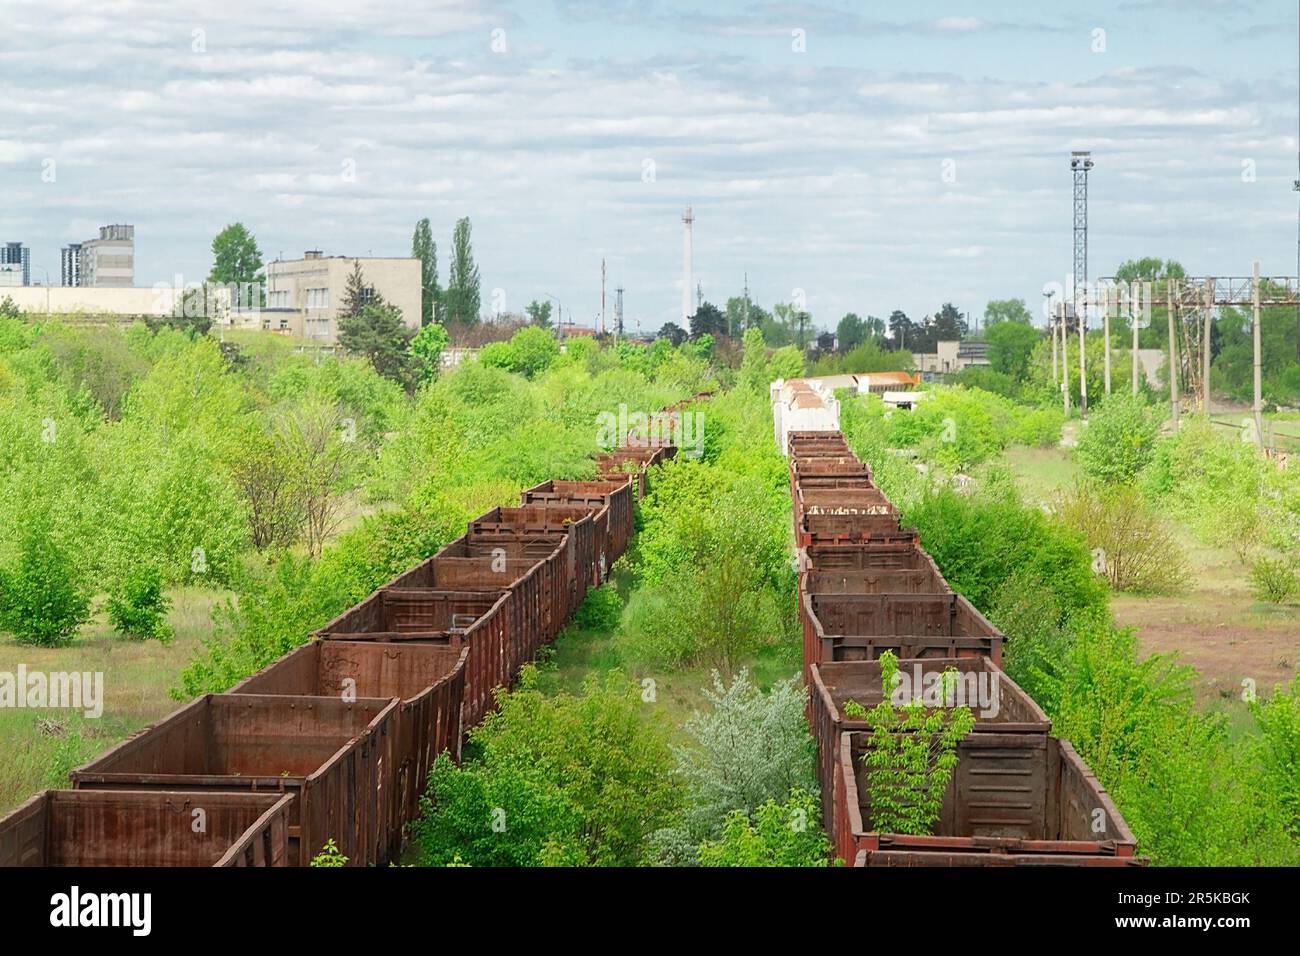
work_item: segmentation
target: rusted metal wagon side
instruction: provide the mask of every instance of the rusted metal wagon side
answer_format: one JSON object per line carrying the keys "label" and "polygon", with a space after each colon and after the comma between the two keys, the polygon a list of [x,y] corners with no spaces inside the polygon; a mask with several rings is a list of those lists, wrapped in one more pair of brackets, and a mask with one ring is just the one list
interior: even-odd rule
{"label": "rusted metal wagon side", "polygon": [[[514,624],[517,606],[515,592],[440,592],[414,590],[399,593],[402,600],[422,604],[420,615],[401,614],[407,626],[394,628],[394,618],[382,611],[382,590],[358,605],[354,617],[343,616],[314,634],[317,638],[333,640],[440,644],[455,648],[468,647],[469,651],[465,673],[464,720],[466,728],[474,726],[495,706],[493,689],[509,685],[526,659],[524,652],[529,631]],[[365,606],[373,601],[381,610]]]}
{"label": "rusted metal wagon side", "polygon": [[608,523],[609,531],[608,544],[604,556],[606,569],[624,553],[633,530],[633,506],[631,481],[569,481],[551,480],[523,491],[522,500],[524,505],[539,504],[553,506],[586,506],[598,509],[608,504],[610,512]]}
{"label": "rusted metal wagon side", "polygon": [[206,793],[155,791],[48,790],[38,794],[0,821],[0,867],[198,866],[288,866],[288,819],[293,795],[272,793]]}
{"label": "rusted metal wagon side", "polygon": [[541,614],[538,623],[541,644],[554,639],[563,623],[573,611],[576,591],[576,557],[575,538],[566,532],[549,534],[524,534],[510,535],[499,533],[484,536],[467,534],[451,542],[430,560],[440,562],[454,559],[487,560],[495,564],[532,561],[536,562],[537,586],[540,590]]}
{"label": "rusted metal wagon side", "polygon": [[863,503],[843,505],[839,507],[821,506],[800,508],[797,530],[797,545],[803,547],[817,543],[868,543],[899,534],[902,530],[897,509],[891,504],[869,505]]}
{"label": "rusted metal wagon side", "polygon": [[874,538],[868,541],[851,543],[839,542],[832,543],[814,542],[799,549],[799,567],[801,571],[821,570],[907,569],[929,566],[939,573],[928,554],[920,547],[918,534],[915,529],[903,528],[896,534]]}
{"label": "rusted metal wagon side", "polygon": [[1089,866],[1144,865],[1147,859],[1136,856],[1136,840],[1109,797],[1066,740],[1046,735],[971,733],[958,745],[958,762],[946,792],[934,835],[921,836],[877,832],[870,828],[868,773],[861,760],[868,742],[867,733],[850,731],[841,735],[834,793],[837,837],[836,854],[847,860],[866,850],[868,866],[960,865],[965,866],[1014,865]]}
{"label": "rusted metal wagon side", "polygon": [[608,535],[609,506],[597,509],[587,506],[533,506],[513,508],[495,508],[469,523],[469,534],[479,540],[490,540],[497,536],[512,538],[520,535],[566,533],[574,538],[574,582],[576,589],[574,608],[581,603],[589,586],[600,577],[595,543]]}
{"label": "rusted metal wagon side", "polygon": [[939,573],[925,562],[918,562],[919,566],[913,569],[900,569],[890,568],[855,570],[819,570],[806,572],[803,577],[803,586],[808,592],[820,594],[882,594],[889,593],[912,594],[943,594],[952,593],[947,583]]}
{"label": "rusted metal wagon side", "polygon": [[325,696],[399,699],[394,796],[394,818],[405,824],[415,819],[433,760],[446,751],[459,763],[463,734],[462,713],[469,648],[415,643],[389,643],[325,640],[303,645],[235,686],[229,693],[287,696]]}
{"label": "rusted metal wagon side", "polygon": [[811,664],[826,661],[876,660],[887,649],[901,659],[987,657],[1001,667],[1003,635],[959,594],[817,594],[801,591],[800,599],[804,641],[805,683],[811,683]]}
{"label": "rusted metal wagon side", "polygon": [[296,794],[290,812],[290,862],[305,866],[331,838],[354,866],[384,863],[397,823],[392,816],[398,700],[363,698],[350,702],[331,697],[288,697],[256,695],[206,695],[113,748],[70,774],[75,789],[166,790],[208,792],[263,792]]}
{"label": "rusted metal wagon side", "polygon": [[869,465],[850,453],[842,456],[834,457],[819,456],[813,457],[795,457],[791,459],[789,468],[795,481],[843,478],[853,480],[872,479],[872,471]]}
{"label": "rusted metal wagon side", "polygon": [[463,637],[474,622],[490,611],[507,594],[505,589],[486,591],[441,591],[428,589],[382,587],[313,633],[313,637],[337,640],[367,639],[419,640],[448,644],[463,643]]}
{"label": "rusted metal wagon side", "polygon": [[[1004,735],[1045,736],[1051,731],[1051,721],[1029,695],[987,658],[935,658],[899,661],[900,672],[918,697],[949,668],[957,672],[962,696],[956,703],[969,703],[976,720],[972,733],[995,733]],[[868,731],[867,721],[846,716],[843,707],[852,700],[869,711],[883,699],[881,665],[874,661],[826,662],[812,665],[809,689],[812,728],[818,747],[818,775],[823,794],[833,794],[835,762],[838,758],[841,735],[847,731]],[[827,831],[835,838],[831,800],[825,800],[823,809]],[[1015,744],[1009,739],[1006,748],[1013,749]]]}

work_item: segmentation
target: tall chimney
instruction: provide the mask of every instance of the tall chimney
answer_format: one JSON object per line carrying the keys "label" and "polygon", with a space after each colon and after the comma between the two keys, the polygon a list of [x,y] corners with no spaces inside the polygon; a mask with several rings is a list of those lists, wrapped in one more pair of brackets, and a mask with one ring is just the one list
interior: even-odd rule
{"label": "tall chimney", "polygon": [[684,274],[682,292],[682,328],[689,331],[689,318],[695,311],[692,307],[693,287],[692,248],[692,236],[693,216],[692,209],[688,206],[682,218],[685,227],[684,232]]}

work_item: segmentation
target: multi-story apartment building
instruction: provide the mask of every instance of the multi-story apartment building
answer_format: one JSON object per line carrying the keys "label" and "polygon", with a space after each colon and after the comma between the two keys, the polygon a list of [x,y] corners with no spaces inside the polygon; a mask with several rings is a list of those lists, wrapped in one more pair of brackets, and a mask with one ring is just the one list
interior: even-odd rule
{"label": "multi-story apartment building", "polygon": [[134,225],[114,224],[101,227],[98,238],[67,246],[62,251],[62,281],[64,285],[103,288],[130,288],[134,286]]}
{"label": "multi-story apartment building", "polygon": [[[260,311],[260,327],[294,334],[332,344],[337,337],[339,312],[354,265],[359,265],[366,290],[400,309],[407,327],[419,328],[421,312],[421,267],[418,258],[404,258],[325,256],[320,250],[308,250],[302,259],[273,261],[266,265],[266,305]],[[248,317],[234,314],[231,321],[248,324]]]}
{"label": "multi-story apartment building", "polygon": [[0,249],[0,286],[13,287],[30,286],[31,280],[30,249],[19,242],[6,242]]}

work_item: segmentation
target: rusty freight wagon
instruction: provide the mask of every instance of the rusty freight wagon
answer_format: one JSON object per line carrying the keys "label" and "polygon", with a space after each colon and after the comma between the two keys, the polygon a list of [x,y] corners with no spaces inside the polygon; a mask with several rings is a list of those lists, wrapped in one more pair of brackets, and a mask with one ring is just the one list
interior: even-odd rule
{"label": "rusty freight wagon", "polygon": [[624,553],[633,530],[633,514],[632,485],[630,480],[600,481],[572,481],[550,480],[523,491],[522,501],[525,506],[534,504],[572,506],[586,506],[597,510],[607,505],[610,511],[608,545],[605,550],[606,568]]}
{"label": "rusty freight wagon", "polygon": [[[576,607],[577,576],[575,538],[567,533],[507,535],[503,534],[477,535],[467,533],[449,543],[430,560],[463,559],[488,560],[490,569],[505,562],[507,569],[503,576],[509,576],[511,567],[519,568],[530,561],[538,565],[539,583],[543,595],[540,625],[543,643],[553,640],[563,623]],[[512,581],[504,586],[509,587],[516,583]]]}
{"label": "rusty freight wagon", "polygon": [[[1016,737],[1031,738],[1048,735],[1052,723],[1030,696],[987,658],[934,658],[921,660],[899,660],[899,670],[913,696],[921,696],[928,685],[950,668],[957,672],[963,696],[956,703],[968,703],[976,719],[972,733],[995,733],[1008,736],[1007,751],[1013,751]],[[811,666],[810,701],[810,722],[818,747],[818,775],[823,794],[832,794],[841,735],[847,731],[868,731],[866,720],[845,716],[844,707],[851,700],[868,710],[879,704],[883,697],[880,661],[854,661],[850,662],[823,662]],[[825,823],[834,843],[832,800],[824,800]],[[1024,746],[1027,758],[1042,745],[1031,741]]]}
{"label": "rusty freight wagon", "polygon": [[459,763],[464,729],[462,718],[465,677],[470,649],[427,644],[336,641],[314,641],[296,649],[235,686],[229,693],[286,696],[325,696],[399,699],[395,754],[394,819],[405,824],[415,819],[433,760],[446,751]]}
{"label": "rusty freight wagon", "polygon": [[897,510],[879,490],[858,492],[854,491],[826,490],[799,494],[794,505],[798,546],[803,547],[816,543],[870,543],[897,535],[902,531]]}
{"label": "rusty freight wagon", "polygon": [[1136,840],[1112,800],[1067,741],[1048,735],[970,733],[958,746],[958,763],[946,791],[934,835],[923,836],[878,832],[871,828],[868,771],[861,760],[869,741],[865,731],[842,733],[835,773],[836,855],[849,862],[865,851],[864,866],[979,866],[1002,865],[1119,866],[1146,864],[1146,859],[1135,856]]}
{"label": "rusty freight wagon", "polygon": [[532,505],[521,507],[498,507],[469,522],[469,534],[478,541],[487,541],[499,536],[509,539],[527,535],[565,533],[573,536],[575,583],[577,587],[575,608],[584,599],[588,586],[599,583],[597,542],[608,540],[610,511],[608,505],[597,508],[590,506],[557,506]]}
{"label": "rusty freight wagon", "polygon": [[1000,666],[1004,636],[960,594],[819,594],[803,591],[800,596],[804,636],[805,682],[811,682],[810,664],[825,661],[875,660],[887,649],[901,659],[987,657]]}
{"label": "rusty freight wagon", "polygon": [[288,830],[293,795],[277,793],[208,793],[153,791],[44,790],[0,821],[0,867],[203,866],[285,866],[289,864]]}
{"label": "rusty freight wagon", "polygon": [[516,657],[531,658],[539,647],[553,638],[552,625],[559,628],[552,610],[553,598],[552,580],[561,559],[558,547],[550,557],[539,561],[526,558],[510,559],[501,548],[496,557],[480,558],[435,556],[424,561],[390,581],[385,587],[399,591],[478,592],[487,595],[507,594],[511,598],[509,616],[519,633],[511,641]]}
{"label": "rusty freight wagon", "polygon": [[288,697],[240,695],[209,695],[199,698],[70,774],[75,789],[195,791],[200,793],[263,792],[295,795],[289,814],[289,860],[296,865],[304,865],[332,839],[354,866],[383,863],[394,838],[390,791],[394,784],[397,700],[363,699],[350,702],[331,697]]}
{"label": "rusty freight wagon", "polygon": [[382,588],[313,634],[318,639],[391,643],[423,643],[470,649],[465,670],[464,719],[466,727],[475,726],[494,705],[493,689],[508,685],[525,661],[524,652],[529,631],[514,624],[515,596],[511,591],[480,592]]}

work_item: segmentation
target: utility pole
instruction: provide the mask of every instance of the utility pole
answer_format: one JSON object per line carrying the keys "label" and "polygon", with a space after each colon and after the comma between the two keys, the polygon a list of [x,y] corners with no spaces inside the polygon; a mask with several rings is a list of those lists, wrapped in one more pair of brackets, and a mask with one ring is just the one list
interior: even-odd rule
{"label": "utility pole", "polygon": [[1064,415],[1067,420],[1070,414],[1070,395],[1068,349],[1068,335],[1066,329],[1066,304],[1063,300],[1059,305],[1060,315],[1060,324],[1062,347],[1062,376],[1061,387],[1064,398]]}
{"label": "utility pole", "polygon": [[1080,386],[1081,390],[1080,403],[1080,413],[1083,421],[1087,422],[1088,408],[1086,366],[1086,322],[1083,316],[1079,316],[1077,320],[1080,344]]}
{"label": "utility pole", "polygon": [[750,291],[748,286],[747,271],[744,274],[744,302],[743,323],[744,327],[741,331],[742,339],[745,331],[748,329],[748,318],[750,299]]}
{"label": "utility pole", "polygon": [[1053,386],[1057,386],[1059,380],[1056,326],[1051,302],[1053,293],[1049,291],[1042,293],[1046,300],[1048,325],[1052,347],[1052,372]]}
{"label": "utility pole", "polygon": [[1211,335],[1215,282],[1214,278],[1207,278],[1203,296],[1204,304],[1203,355],[1203,410],[1208,419],[1211,412],[1210,385],[1211,357]]}
{"label": "utility pole", "polygon": [[1104,358],[1104,392],[1108,397],[1111,392],[1111,359],[1110,326],[1112,290],[1107,289],[1103,318]]}
{"label": "utility pole", "polygon": [[1180,424],[1180,413],[1178,387],[1178,378],[1180,367],[1177,357],[1175,329],[1173,283],[1173,278],[1166,278],[1166,285],[1168,320],[1169,357],[1168,363],[1173,431],[1177,434]]}
{"label": "utility pole", "polygon": [[601,302],[600,329],[602,336],[605,332],[606,326],[606,261],[602,256],[601,271]]}
{"label": "utility pole", "polygon": [[[1142,284],[1135,280],[1130,284],[1129,307],[1132,338],[1131,363],[1132,367],[1132,396],[1137,397],[1139,386],[1139,327],[1138,320],[1142,310],[1140,297]],[[1150,301],[1150,292],[1148,292],[1146,298],[1149,307]]]}
{"label": "utility pole", "polygon": [[1262,394],[1261,385],[1262,375],[1261,342],[1260,272],[1260,263],[1255,260],[1253,268],[1252,304],[1253,308],[1253,408],[1256,444],[1258,449],[1263,450],[1262,407]]}

